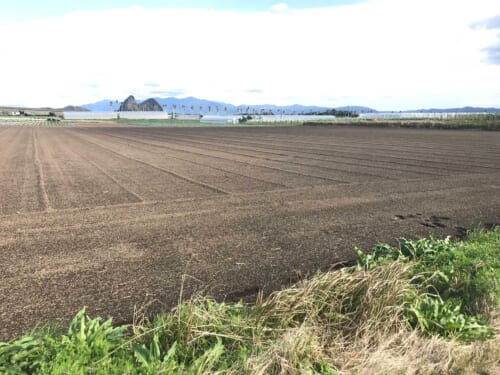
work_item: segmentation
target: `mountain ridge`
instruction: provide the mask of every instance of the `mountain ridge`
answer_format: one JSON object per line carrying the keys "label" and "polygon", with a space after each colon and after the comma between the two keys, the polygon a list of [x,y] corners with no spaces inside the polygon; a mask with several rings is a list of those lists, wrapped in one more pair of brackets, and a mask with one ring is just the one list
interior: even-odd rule
{"label": "mountain ridge", "polygon": [[126,111],[163,111],[162,107],[155,99],[151,98],[139,103],[138,104],[133,95],[131,95],[123,102],[122,102],[118,110],[119,112]]}
{"label": "mountain ridge", "polygon": [[[306,105],[296,104],[283,106],[271,104],[248,104],[236,105],[229,103],[191,97],[182,98],[170,97],[165,98],[155,97],[143,101],[137,100],[138,105],[148,100],[153,99],[166,111],[170,112],[174,111],[177,113],[200,113],[200,106],[203,113],[223,114],[252,113],[256,110],[256,113],[273,111],[276,115],[281,111],[288,114],[294,113],[298,114],[303,113],[325,111],[333,107]],[[119,111],[120,107],[123,103],[111,100],[102,100],[94,103],[85,104],[81,106],[93,112],[110,112]],[[349,110],[357,112],[377,112],[374,109],[362,106],[342,106],[334,109]]]}
{"label": "mountain ridge", "polygon": [[[282,106],[270,104],[246,104],[236,105],[229,103],[197,98],[191,96],[183,98],[169,97],[165,98],[155,97],[149,99],[153,99],[166,111],[180,113],[199,113],[202,106],[202,113],[223,114],[250,113],[263,111],[267,112],[271,111],[276,114],[281,112],[289,114],[295,113],[298,114],[312,112],[319,112],[332,109],[362,113],[390,112],[413,113],[444,113],[448,112],[461,113],[500,113],[500,108],[492,107],[481,107],[469,106],[450,108],[433,108],[410,110],[379,111],[369,107],[356,105],[332,107],[295,104]],[[86,104],[79,106],[94,112],[109,112],[118,111],[121,104],[120,102],[111,100],[103,100],[93,103]],[[138,105],[146,101],[137,100]]]}

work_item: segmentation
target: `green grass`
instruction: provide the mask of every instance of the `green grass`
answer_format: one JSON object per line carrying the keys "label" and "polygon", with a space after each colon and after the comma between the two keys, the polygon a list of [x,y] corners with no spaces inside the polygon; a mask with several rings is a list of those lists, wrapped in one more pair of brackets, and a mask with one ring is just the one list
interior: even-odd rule
{"label": "green grass", "polygon": [[218,303],[200,295],[180,304],[172,311],[140,324],[114,327],[110,322],[88,317],[82,309],[65,329],[37,329],[21,338],[0,345],[0,373],[73,374],[254,374],[332,374],[349,373],[398,374],[416,370],[423,374],[444,373],[495,373],[500,367],[499,311],[500,303],[500,264],[498,257],[500,246],[500,228],[489,232],[481,231],[472,233],[462,242],[431,238],[416,240],[399,239],[399,246],[377,245],[367,254],[356,248],[358,254],[357,265],[332,272],[318,274],[291,287],[274,293],[251,305]]}

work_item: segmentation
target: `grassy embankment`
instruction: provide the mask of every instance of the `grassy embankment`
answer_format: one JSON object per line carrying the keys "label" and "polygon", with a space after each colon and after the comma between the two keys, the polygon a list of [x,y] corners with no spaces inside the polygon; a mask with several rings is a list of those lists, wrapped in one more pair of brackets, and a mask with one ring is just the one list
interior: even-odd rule
{"label": "grassy embankment", "polygon": [[488,130],[500,130],[500,114],[477,114],[473,115],[467,115],[438,119],[360,119],[356,118],[350,119],[340,118],[335,120],[321,121],[306,121],[303,125],[312,126],[336,125],[338,126],[357,126],[380,127],[424,128],[427,129],[465,129]]}
{"label": "grassy embankment", "polygon": [[419,370],[418,374],[453,373],[500,374],[500,288],[500,228],[489,232],[474,232],[461,242],[433,239],[411,241],[400,239],[398,248],[380,244],[365,256],[359,249],[357,266],[317,275],[259,301],[254,305],[217,303],[201,296],[181,303],[172,311],[146,323],[137,316],[132,326],[113,327],[110,321],[103,322],[98,318],[90,319],[82,309],[66,329],[38,329],[12,342],[0,344],[0,373],[85,374],[181,373],[333,374],[349,373],[398,374]]}

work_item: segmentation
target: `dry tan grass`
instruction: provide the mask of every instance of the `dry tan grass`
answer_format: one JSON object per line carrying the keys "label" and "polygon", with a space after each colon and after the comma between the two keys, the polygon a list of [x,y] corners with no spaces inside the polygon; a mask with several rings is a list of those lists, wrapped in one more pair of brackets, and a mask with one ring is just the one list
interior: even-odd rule
{"label": "dry tan grass", "polygon": [[294,374],[311,373],[311,363],[326,363],[341,374],[483,374],[500,375],[500,315],[492,316],[492,324],[497,333],[496,338],[483,342],[466,343],[434,337],[425,337],[408,327],[403,316],[404,306],[401,302],[405,294],[412,291],[412,287],[405,275],[408,265],[396,263],[367,272],[345,269],[338,272],[321,275],[274,294],[260,305],[262,327],[282,327],[282,331],[276,328],[269,334],[268,341],[262,340],[264,335],[258,334],[260,342],[253,343],[263,348],[260,354],[250,358],[248,364],[254,374]]}
{"label": "dry tan grass", "polygon": [[331,351],[328,356],[336,359],[335,367],[343,374],[377,375],[388,374],[416,374],[420,375],[433,374],[485,374],[495,375],[500,374],[500,317],[496,316],[493,322],[497,335],[493,339],[483,342],[479,341],[468,343],[447,340],[436,337],[423,337],[416,331],[402,329],[396,333],[388,335],[380,335],[377,340],[366,346],[366,340],[357,341],[343,351],[334,346],[330,348]]}

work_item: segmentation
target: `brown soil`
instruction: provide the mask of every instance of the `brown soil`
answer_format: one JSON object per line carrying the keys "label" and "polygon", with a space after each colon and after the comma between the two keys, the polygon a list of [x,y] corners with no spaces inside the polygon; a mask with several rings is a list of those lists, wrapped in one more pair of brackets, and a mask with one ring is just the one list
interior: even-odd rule
{"label": "brown soil", "polygon": [[112,316],[119,322],[131,321],[134,309],[148,303],[150,313],[176,305],[184,279],[183,298],[200,291],[221,300],[250,299],[260,290],[268,293],[319,269],[326,270],[354,260],[353,244],[366,248],[379,241],[390,242],[397,236],[463,235],[465,229],[481,224],[490,226],[500,221],[500,133],[457,131],[328,127],[230,128],[149,128],[103,125],[64,127],[0,127],[0,296],[0,340],[7,340],[29,329],[39,322],[66,321],[85,305],[91,315]]}

